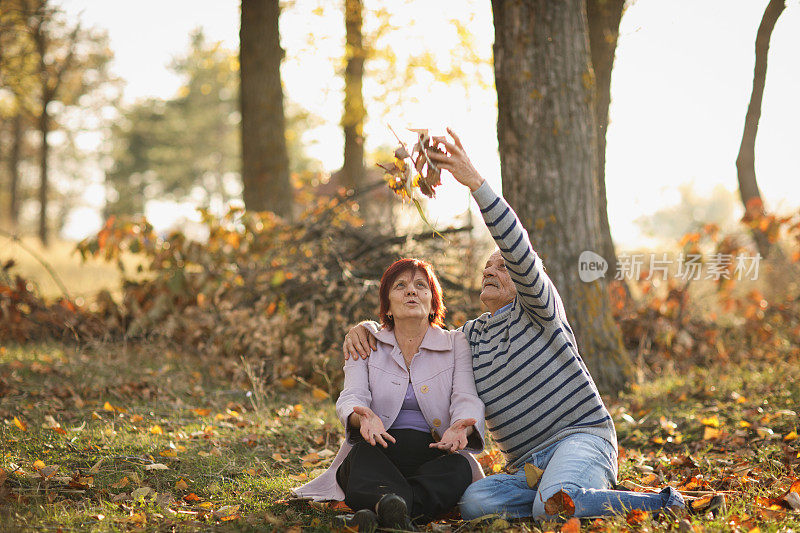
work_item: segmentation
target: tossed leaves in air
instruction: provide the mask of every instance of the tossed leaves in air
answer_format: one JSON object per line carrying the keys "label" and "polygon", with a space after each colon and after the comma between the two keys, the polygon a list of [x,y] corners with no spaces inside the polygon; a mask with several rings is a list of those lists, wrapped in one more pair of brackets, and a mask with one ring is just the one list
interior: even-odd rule
{"label": "tossed leaves in air", "polygon": [[[422,194],[430,198],[435,197],[435,188],[441,184],[441,170],[428,157],[427,150],[433,150],[443,153],[432,141],[427,129],[409,129],[418,135],[418,139],[410,153],[406,145],[389,125],[390,129],[400,144],[394,153],[393,161],[389,164],[378,164],[385,172],[385,179],[389,188],[404,200],[408,198],[415,206],[423,222],[427,225],[438,235],[444,238],[432,225],[426,217],[418,199],[414,197],[414,189],[418,189]],[[412,167],[417,175],[412,175]]]}

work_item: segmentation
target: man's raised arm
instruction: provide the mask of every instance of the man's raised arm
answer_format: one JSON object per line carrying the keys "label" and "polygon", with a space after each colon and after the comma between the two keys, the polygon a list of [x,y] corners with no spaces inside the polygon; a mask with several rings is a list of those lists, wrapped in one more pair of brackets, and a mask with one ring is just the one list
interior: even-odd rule
{"label": "man's raised arm", "polygon": [[455,143],[450,143],[443,137],[435,137],[434,141],[441,142],[446,147],[448,154],[442,154],[432,151],[428,152],[429,157],[442,168],[448,170],[456,180],[469,188],[480,209],[486,225],[500,250],[509,273],[516,287],[520,303],[529,314],[542,321],[552,322],[558,313],[557,301],[561,300],[552,282],[545,272],[541,259],[532,248],[527,233],[513,210],[505,200],[495,193],[472,165],[457,135],[449,128],[447,128]]}

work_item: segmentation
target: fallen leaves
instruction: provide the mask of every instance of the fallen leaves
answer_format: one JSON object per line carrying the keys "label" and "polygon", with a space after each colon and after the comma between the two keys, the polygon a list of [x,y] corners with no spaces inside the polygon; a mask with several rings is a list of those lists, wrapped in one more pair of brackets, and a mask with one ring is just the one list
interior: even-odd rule
{"label": "fallen leaves", "polygon": [[13,419],[13,423],[19,430],[24,432],[28,430],[28,425],[17,417],[18,416],[14,416]]}

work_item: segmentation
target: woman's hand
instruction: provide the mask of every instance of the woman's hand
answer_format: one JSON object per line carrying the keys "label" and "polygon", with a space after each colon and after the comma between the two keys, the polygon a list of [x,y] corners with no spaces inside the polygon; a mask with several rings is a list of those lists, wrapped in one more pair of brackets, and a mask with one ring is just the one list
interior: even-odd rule
{"label": "woman's hand", "polygon": [[351,357],[355,360],[359,360],[359,356],[363,359],[368,358],[371,352],[377,348],[377,342],[374,336],[361,323],[351,328],[346,335],[343,345],[344,358],[347,359]]}
{"label": "woman's hand", "polygon": [[353,408],[354,413],[360,417],[359,427],[362,437],[370,444],[374,446],[376,442],[380,444],[385,448],[388,447],[387,441],[395,443],[395,438],[390,435],[385,429],[381,420],[370,408],[358,406]]}
{"label": "woman's hand", "polygon": [[477,419],[471,418],[467,419],[455,421],[445,432],[441,440],[430,444],[429,447],[436,448],[449,452],[456,452],[462,450],[467,446],[468,441],[468,437],[472,432]]}
{"label": "woman's hand", "polygon": [[475,191],[484,181],[472,164],[467,156],[459,138],[452,129],[448,127],[447,132],[453,137],[453,143],[448,142],[445,136],[435,136],[431,138],[434,145],[443,144],[447,151],[446,155],[432,150],[427,150],[428,157],[441,168],[449,171],[457,181],[466,186],[472,191]]}

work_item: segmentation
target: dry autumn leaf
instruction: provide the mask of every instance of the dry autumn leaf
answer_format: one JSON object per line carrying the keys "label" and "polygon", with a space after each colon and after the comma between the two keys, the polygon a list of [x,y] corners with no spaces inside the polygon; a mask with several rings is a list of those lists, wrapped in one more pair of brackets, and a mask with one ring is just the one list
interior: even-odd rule
{"label": "dry autumn leaf", "polygon": [[572,516],[575,511],[575,506],[573,501],[570,496],[563,491],[559,491],[549,498],[545,503],[545,512],[549,515],[555,515]]}
{"label": "dry autumn leaf", "polygon": [[147,487],[141,487],[131,492],[131,499],[136,500],[149,496],[150,494],[154,492],[151,488]]}
{"label": "dry autumn leaf", "polygon": [[538,484],[544,472],[545,471],[530,463],[525,463],[524,468],[527,485],[531,488],[535,488]]}
{"label": "dry autumn leaf", "polygon": [[26,423],[21,420],[16,416],[14,416],[13,419],[13,423],[19,430],[23,431],[27,431],[28,427]]}
{"label": "dry autumn leaf", "polygon": [[639,525],[648,520],[650,516],[648,512],[640,509],[633,509],[627,514],[626,518],[626,522],[630,525]]}
{"label": "dry autumn leaf", "polygon": [[118,489],[123,488],[128,486],[130,482],[129,478],[125,475],[124,477],[115,483],[111,485],[112,488],[116,488]]}
{"label": "dry autumn leaf", "polygon": [[163,435],[163,429],[158,425],[153,425],[149,430],[151,434],[158,435]]}
{"label": "dry autumn leaf", "polygon": [[184,490],[188,489],[188,483],[182,478],[181,478],[176,482],[175,487],[175,489],[180,490]]}
{"label": "dry autumn leaf", "polygon": [[329,393],[319,388],[315,387],[312,391],[312,395],[314,399],[321,400],[322,400],[326,399],[330,397]]}
{"label": "dry autumn leaf", "polygon": [[573,518],[568,519],[561,528],[561,533],[579,533],[581,528],[581,524],[579,519],[575,517],[571,517]]}

